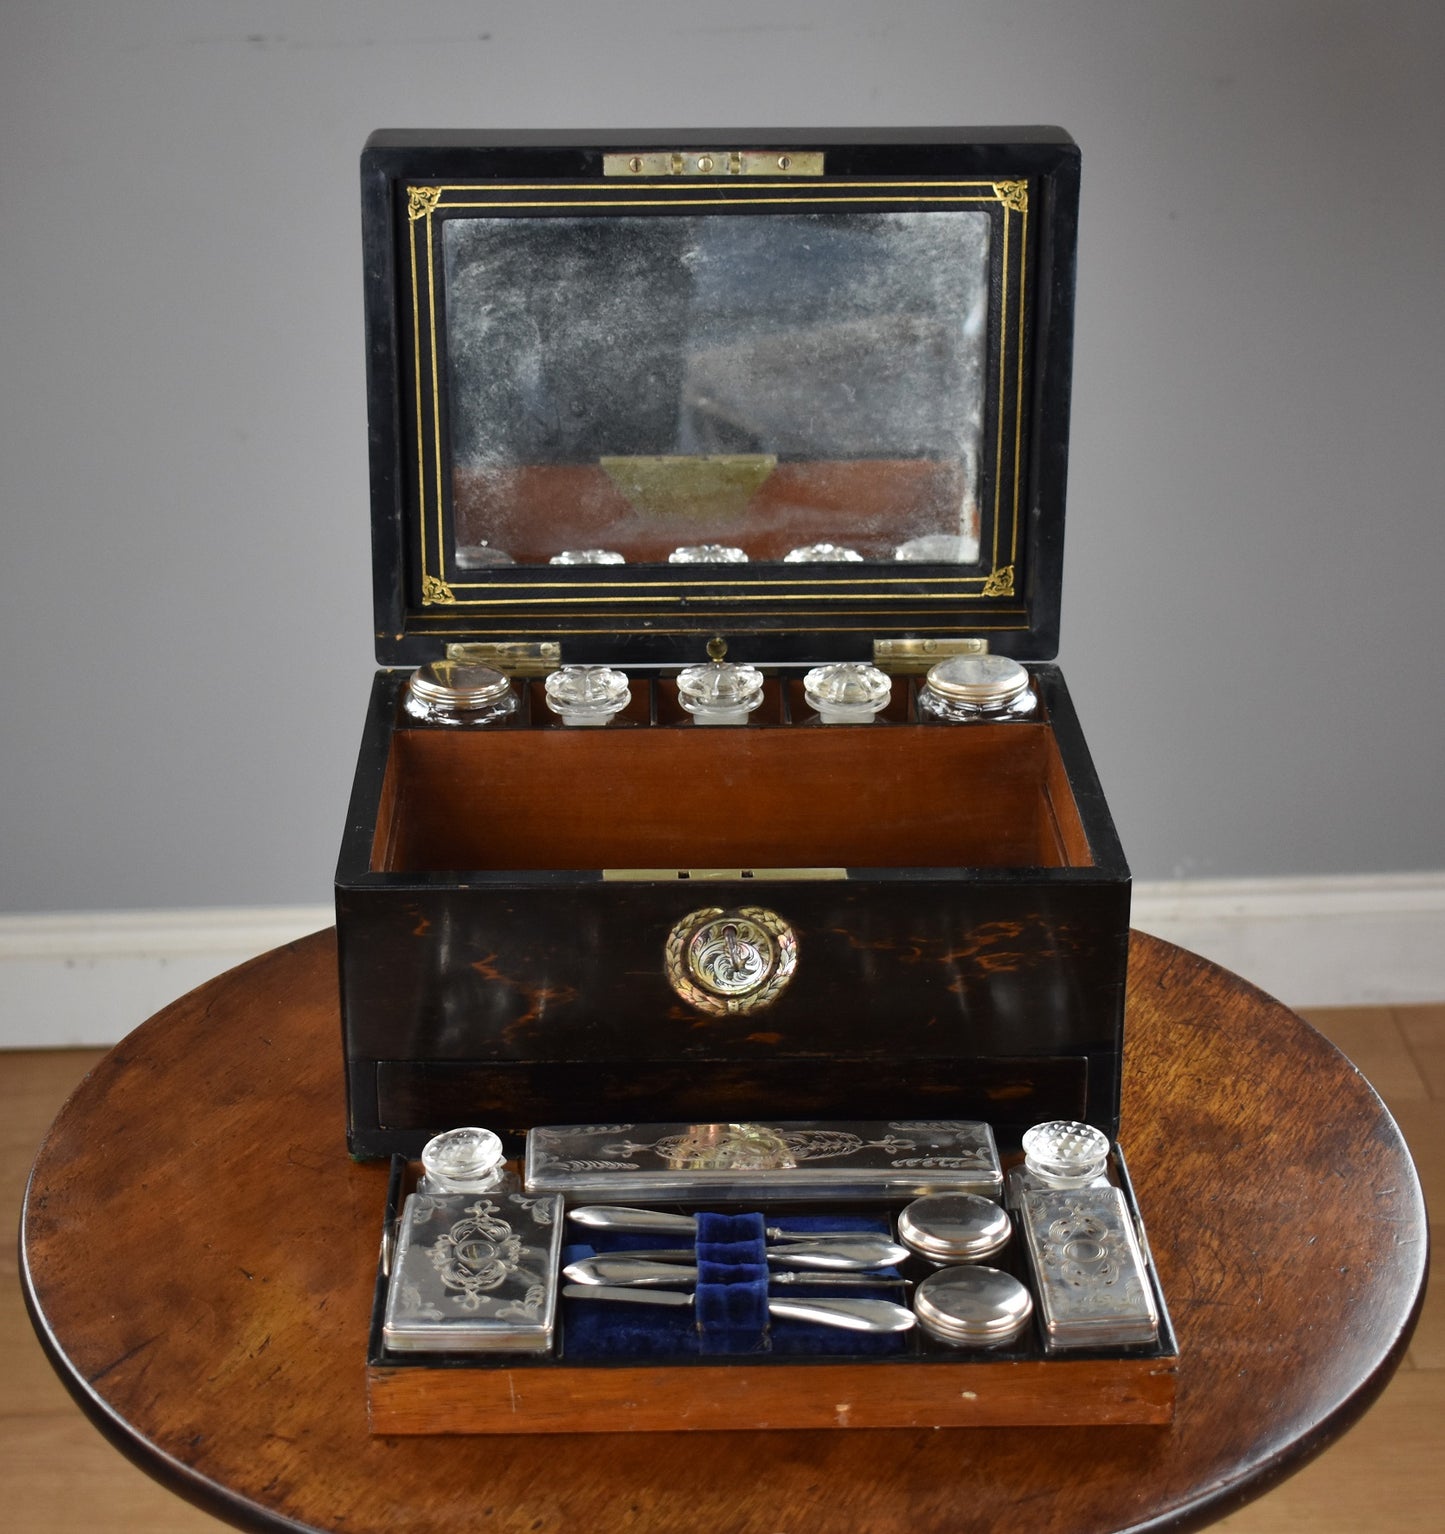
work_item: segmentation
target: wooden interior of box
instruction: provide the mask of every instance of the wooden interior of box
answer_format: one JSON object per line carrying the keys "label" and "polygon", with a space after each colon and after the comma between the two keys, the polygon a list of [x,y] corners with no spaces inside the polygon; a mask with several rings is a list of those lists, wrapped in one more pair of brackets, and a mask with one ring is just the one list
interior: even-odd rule
{"label": "wooden interior of box", "polygon": [[891,867],[1087,868],[1094,862],[1057,742],[1046,720],[950,726],[909,724],[894,718],[864,726],[766,725],[796,713],[784,687],[772,680],[764,704],[747,727],[696,727],[678,707],[671,683],[637,688],[629,714],[607,728],[561,726],[531,697],[518,725],[478,729],[398,728],[393,733],[370,863],[373,872],[533,869]]}

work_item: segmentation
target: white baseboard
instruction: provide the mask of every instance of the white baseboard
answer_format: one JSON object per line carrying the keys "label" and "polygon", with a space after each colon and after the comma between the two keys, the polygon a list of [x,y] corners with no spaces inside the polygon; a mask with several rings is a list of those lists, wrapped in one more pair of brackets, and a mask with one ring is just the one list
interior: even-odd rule
{"label": "white baseboard", "polygon": [[[1422,874],[1225,881],[1140,882],[1134,886],[1133,925],[1205,955],[1295,1007],[1445,1002],[1445,872]],[[329,905],[278,908],[0,915],[0,1049],[112,1044],[169,1001],[245,959],[331,923]]]}

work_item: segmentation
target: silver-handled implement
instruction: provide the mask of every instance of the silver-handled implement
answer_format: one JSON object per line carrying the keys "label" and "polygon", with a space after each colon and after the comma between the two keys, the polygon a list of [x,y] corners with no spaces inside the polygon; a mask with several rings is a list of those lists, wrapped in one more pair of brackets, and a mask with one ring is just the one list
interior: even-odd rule
{"label": "silver-handled implement", "polygon": [[[568,1265],[563,1270],[564,1276],[572,1282],[592,1286],[620,1285],[629,1287],[664,1286],[695,1282],[700,1275],[697,1267],[670,1261],[635,1260],[630,1254],[613,1255],[579,1260]],[[882,1285],[899,1285],[903,1280],[867,1272],[794,1270],[770,1273],[768,1283]]]}
{"label": "silver-handled implement", "polygon": [[[656,1232],[694,1235],[698,1229],[695,1216],[676,1214],[658,1210],[609,1206],[584,1206],[569,1210],[569,1218],[585,1228],[641,1233]],[[857,1240],[862,1233],[855,1231],[790,1230],[777,1227],[766,1227],[764,1233],[766,1239],[771,1242],[813,1243]]]}
{"label": "silver-handled implement", "polygon": [[[852,1239],[770,1245],[765,1251],[765,1260],[772,1267],[866,1272],[896,1265],[910,1257],[908,1248],[883,1236],[858,1233]],[[695,1247],[651,1250],[633,1250],[599,1253],[598,1257],[611,1257],[660,1262],[696,1262],[698,1255]]]}
{"label": "silver-handled implement", "polygon": [[[865,1333],[884,1334],[907,1331],[916,1324],[916,1315],[908,1307],[886,1300],[862,1298],[842,1298],[796,1299],[770,1296],[766,1304],[770,1315]],[[686,1307],[694,1305],[695,1297],[691,1292],[658,1289],[567,1284],[561,1291],[566,1298],[627,1302]]]}

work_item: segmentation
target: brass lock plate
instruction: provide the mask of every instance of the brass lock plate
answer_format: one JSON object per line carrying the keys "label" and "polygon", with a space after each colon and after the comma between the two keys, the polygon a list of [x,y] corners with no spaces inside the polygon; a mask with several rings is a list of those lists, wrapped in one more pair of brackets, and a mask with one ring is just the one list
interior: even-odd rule
{"label": "brass lock plate", "polygon": [[789,984],[798,960],[797,934],[781,916],[761,906],[711,907],[693,911],[674,924],[665,942],[666,977],[677,995],[695,1009],[714,1016],[748,1014],[768,1008]]}

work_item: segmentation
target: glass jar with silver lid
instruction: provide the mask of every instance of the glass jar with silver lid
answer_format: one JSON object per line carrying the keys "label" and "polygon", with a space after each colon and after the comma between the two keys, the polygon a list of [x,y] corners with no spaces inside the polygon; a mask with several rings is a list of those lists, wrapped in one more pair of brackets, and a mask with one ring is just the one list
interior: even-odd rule
{"label": "glass jar with silver lid", "polygon": [[508,677],[489,666],[469,661],[445,659],[422,666],[411,677],[402,710],[408,718],[421,722],[456,727],[472,727],[492,724],[514,713],[520,703]]}
{"label": "glass jar with silver lid", "polygon": [[569,726],[604,726],[631,703],[631,691],[627,676],[622,672],[602,665],[565,665],[547,676],[544,688],[547,706]]}
{"label": "glass jar with silver lid", "polygon": [[707,663],[684,668],[677,677],[678,698],[681,707],[690,714],[697,725],[745,725],[753,711],[762,704],[764,696],[764,678],[756,667],[717,660]]}
{"label": "glass jar with silver lid", "polygon": [[1018,662],[1001,654],[955,655],[933,665],[918,696],[919,711],[927,719],[963,723],[969,722],[1026,719],[1035,713],[1038,703],[1027,670]]}
{"label": "glass jar with silver lid", "polygon": [[823,724],[868,723],[887,706],[891,696],[891,679],[878,668],[866,662],[839,662],[812,668],[804,675],[804,695],[806,704],[816,711]]}

